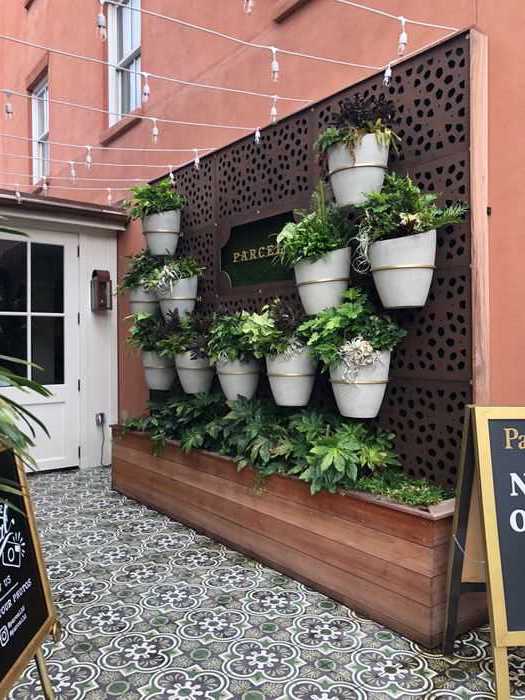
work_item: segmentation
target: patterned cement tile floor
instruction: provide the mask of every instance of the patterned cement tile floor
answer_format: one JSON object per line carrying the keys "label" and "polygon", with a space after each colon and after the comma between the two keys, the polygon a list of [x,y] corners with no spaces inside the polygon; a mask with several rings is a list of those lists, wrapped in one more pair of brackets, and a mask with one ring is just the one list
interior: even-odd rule
{"label": "patterned cement tile floor", "polygon": [[[50,675],[59,700],[107,700],[113,698],[163,700],[228,700],[380,700],[421,698],[432,700],[495,698],[487,629],[463,636],[452,659],[425,649],[317,593],[157,513],[111,491],[109,469],[97,469],[80,472],[34,476],[30,481],[54,595],[65,633],[59,644],[47,643],[45,649]],[[42,700],[35,667],[31,666],[9,696],[10,700]],[[525,698],[525,649],[511,654],[515,698]]]}

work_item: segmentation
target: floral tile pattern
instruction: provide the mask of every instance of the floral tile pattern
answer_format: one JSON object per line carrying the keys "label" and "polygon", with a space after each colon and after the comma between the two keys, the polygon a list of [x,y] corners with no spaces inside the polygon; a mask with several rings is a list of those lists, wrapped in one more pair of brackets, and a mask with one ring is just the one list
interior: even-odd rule
{"label": "floral tile pattern", "polygon": [[[33,476],[30,481],[52,587],[64,633],[59,643],[46,642],[44,651],[58,700],[186,700],[392,700],[488,700],[494,697],[493,669],[487,628],[463,636],[450,659],[426,649],[274,571],[110,490],[110,471],[95,469],[78,472]],[[43,700],[34,663],[9,694],[10,700]],[[525,698],[525,649],[516,649],[510,655],[514,698]]]}

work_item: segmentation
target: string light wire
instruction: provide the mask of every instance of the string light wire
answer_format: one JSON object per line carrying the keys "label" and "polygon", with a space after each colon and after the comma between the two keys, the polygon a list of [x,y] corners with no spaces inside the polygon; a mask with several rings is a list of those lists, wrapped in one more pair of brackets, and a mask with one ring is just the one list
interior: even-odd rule
{"label": "string light wire", "polygon": [[366,11],[394,20],[398,22],[402,19],[404,19],[405,23],[429,28],[446,30],[454,32],[458,31],[457,27],[415,20],[390,13],[380,9],[371,7],[355,2],[352,0],[336,0],[336,2],[354,7]]}

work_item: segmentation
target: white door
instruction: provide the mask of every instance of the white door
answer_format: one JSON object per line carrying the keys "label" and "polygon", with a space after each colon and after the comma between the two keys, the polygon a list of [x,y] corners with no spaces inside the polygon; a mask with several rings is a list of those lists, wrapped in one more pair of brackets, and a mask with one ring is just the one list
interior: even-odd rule
{"label": "white door", "polygon": [[45,470],[77,466],[79,462],[79,338],[78,312],[79,308],[77,236],[48,233],[31,233],[26,237],[0,232],[0,354],[20,358],[38,365],[41,369],[12,363],[9,368],[45,385],[53,394],[48,398],[7,388],[0,389],[6,395],[19,401],[38,417],[48,429],[50,438],[38,429],[35,448],[31,451],[39,470]]}

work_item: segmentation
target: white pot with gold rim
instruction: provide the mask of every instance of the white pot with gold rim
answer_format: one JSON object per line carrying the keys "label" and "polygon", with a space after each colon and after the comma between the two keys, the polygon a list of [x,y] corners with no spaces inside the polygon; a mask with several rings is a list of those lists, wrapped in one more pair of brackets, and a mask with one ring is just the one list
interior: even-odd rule
{"label": "white pot with gold rim", "polygon": [[369,247],[368,255],[374,282],[384,308],[416,308],[424,306],[427,300],[435,267],[436,247],[436,230],[431,230],[426,232],[407,236],[374,242]]}
{"label": "white pot with gold rim", "polygon": [[253,359],[243,361],[239,360],[217,360],[216,365],[217,373],[222,390],[227,400],[236,400],[240,397],[251,399],[255,394],[258,386],[260,369],[257,360]]}
{"label": "white pot with gold rim", "polygon": [[377,416],[383,400],[388,381],[391,352],[386,350],[379,352],[377,357],[373,364],[350,370],[343,361],[334,364],[330,369],[330,381],[339,412],[345,417],[356,418],[373,418]]}
{"label": "white pot with gold rim", "polygon": [[142,358],[145,374],[146,385],[150,390],[165,391],[169,390],[176,376],[176,370],[172,359],[167,357],[160,356],[158,353],[150,351],[143,351]]}
{"label": "white pot with gold rim", "polygon": [[306,406],[309,402],[315,380],[317,361],[313,359],[306,348],[302,348],[291,354],[286,353],[266,357],[267,375],[275,403],[281,406]]}
{"label": "white pot with gold rim", "polygon": [[339,207],[360,204],[364,202],[367,194],[380,191],[382,187],[387,167],[389,152],[389,147],[378,141],[375,134],[365,134],[352,153],[344,143],[339,143],[329,148],[327,152],[330,182],[336,202]]}
{"label": "white pot with gold rim", "polygon": [[156,294],[160,304],[161,311],[165,319],[168,319],[169,315],[177,311],[181,317],[191,314],[195,307],[197,299],[198,279],[198,275],[174,281],[167,285],[157,288]]}
{"label": "white pot with gold rim", "polygon": [[294,268],[296,283],[302,304],[307,314],[315,314],[327,308],[338,306],[341,302],[343,296],[349,285],[350,277],[351,251],[349,246],[331,251],[315,261],[304,260],[296,264]]}
{"label": "white pot with gold rim", "polygon": [[184,392],[188,394],[209,393],[214,378],[215,370],[210,364],[209,358],[193,358],[191,352],[185,352],[176,354],[175,361],[178,377]]}
{"label": "white pot with gold rim", "polygon": [[176,250],[180,234],[181,214],[181,210],[173,210],[144,216],[142,226],[148,249],[151,254],[155,256],[173,256]]}

